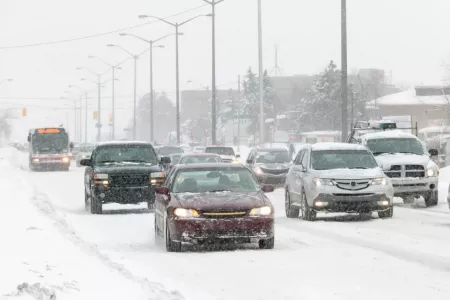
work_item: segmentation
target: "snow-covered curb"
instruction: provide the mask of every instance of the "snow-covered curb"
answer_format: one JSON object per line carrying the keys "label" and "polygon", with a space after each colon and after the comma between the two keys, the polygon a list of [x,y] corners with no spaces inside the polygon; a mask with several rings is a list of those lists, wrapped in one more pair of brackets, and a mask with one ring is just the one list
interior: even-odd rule
{"label": "snow-covered curb", "polygon": [[[87,244],[77,236],[67,223],[64,217],[57,212],[44,194],[41,194],[33,188],[21,174],[19,168],[21,159],[16,160],[14,156],[20,154],[10,149],[0,149],[0,235],[1,239],[0,264],[2,271],[0,275],[0,299],[14,299],[18,297],[26,296],[30,299],[81,299],[85,300],[92,299],[184,299],[179,293],[166,291],[163,286],[135,276],[121,265],[115,263],[106,256],[99,253],[94,245]],[[13,164],[9,162],[12,158]]]}

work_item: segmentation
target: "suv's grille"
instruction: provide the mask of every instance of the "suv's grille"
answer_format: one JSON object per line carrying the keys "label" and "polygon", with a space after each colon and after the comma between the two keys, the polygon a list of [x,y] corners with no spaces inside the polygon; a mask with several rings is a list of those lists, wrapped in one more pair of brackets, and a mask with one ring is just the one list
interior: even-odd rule
{"label": "suv's grille", "polygon": [[385,173],[388,177],[393,178],[405,178],[403,177],[420,178],[425,177],[425,167],[422,165],[393,165],[389,171],[385,171]]}
{"label": "suv's grille", "polygon": [[342,189],[345,190],[361,190],[366,188],[370,185],[370,181],[368,180],[335,180],[336,184],[337,187]]}
{"label": "suv's grille", "polygon": [[112,175],[110,181],[110,186],[128,187],[132,187],[143,186],[149,185],[149,175]]}

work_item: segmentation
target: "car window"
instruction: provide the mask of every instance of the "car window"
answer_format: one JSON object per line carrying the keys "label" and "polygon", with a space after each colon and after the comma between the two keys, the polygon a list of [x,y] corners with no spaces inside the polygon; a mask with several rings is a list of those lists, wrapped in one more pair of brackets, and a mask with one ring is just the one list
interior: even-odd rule
{"label": "car window", "polygon": [[306,149],[305,151],[302,158],[301,164],[306,170],[308,167],[308,152]]}
{"label": "car window", "polygon": [[104,164],[127,163],[131,164],[135,163],[146,163],[153,164],[157,163],[157,157],[152,147],[147,145],[120,144],[118,145],[110,145],[98,147],[96,151],[95,156],[93,160],[95,164]]}
{"label": "car window", "polygon": [[208,153],[212,153],[222,155],[228,155],[233,156],[235,155],[234,150],[233,148],[229,147],[207,147],[205,152]]}
{"label": "car window", "polygon": [[299,153],[298,153],[296,158],[295,161],[295,165],[301,165],[302,160],[305,152],[306,152],[306,149],[301,150]]}
{"label": "car window", "polygon": [[223,191],[238,192],[255,192],[260,191],[260,186],[256,181],[252,173],[246,168],[210,168],[206,169],[179,170],[173,182],[172,191],[175,193],[194,193],[217,192]]}
{"label": "car window", "polygon": [[319,151],[312,151],[311,158],[311,167],[316,170],[344,169],[365,169],[376,168],[377,164],[374,158],[370,152],[366,150],[323,150]]}
{"label": "car window", "polygon": [[169,187],[170,187],[173,180],[174,176],[176,172],[176,170],[175,169],[171,169],[168,174],[167,174],[165,179],[164,186]]}
{"label": "car window", "polygon": [[291,160],[288,151],[259,151],[257,154],[256,159],[256,163],[280,163],[278,164],[285,163],[289,163]]}
{"label": "car window", "polygon": [[371,139],[367,140],[366,144],[367,146],[375,156],[382,154],[389,153],[395,154],[396,153],[410,153],[420,155],[424,155],[425,153],[424,148],[422,144],[419,139],[413,138],[382,138],[378,139]]}

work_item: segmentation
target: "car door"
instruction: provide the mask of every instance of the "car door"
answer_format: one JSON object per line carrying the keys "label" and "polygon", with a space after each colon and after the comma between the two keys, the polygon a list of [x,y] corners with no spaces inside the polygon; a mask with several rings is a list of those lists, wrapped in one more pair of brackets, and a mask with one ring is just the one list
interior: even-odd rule
{"label": "car door", "polygon": [[[310,159],[311,153],[310,149],[306,149],[305,153],[302,158],[301,165],[302,170],[303,168],[303,172],[300,172],[300,188],[304,190],[307,200],[312,199],[308,196],[310,195],[311,188],[315,188],[311,185],[313,185],[313,178],[311,178],[310,169]],[[311,202],[310,204],[308,200],[308,204],[311,205]]]}
{"label": "car door", "polygon": [[291,195],[291,199],[293,203],[300,203],[301,182],[302,172],[303,171],[302,164],[302,160],[306,152],[306,149],[302,149],[297,155],[296,159],[295,159],[293,167],[289,170],[288,177],[289,191]]}
{"label": "car door", "polygon": [[91,196],[91,187],[93,178],[94,168],[95,168],[94,164],[96,153],[95,149],[92,153],[90,160],[91,162],[91,166],[88,166],[85,168],[84,179],[85,190],[88,195]]}
{"label": "car door", "polygon": [[[155,221],[157,225],[160,230],[165,230],[165,220],[166,216],[167,206],[169,202],[167,196],[161,195],[157,195],[155,203]],[[170,190],[173,179],[175,175],[176,171],[175,169],[171,169],[167,175],[164,184],[161,186],[166,187]]]}

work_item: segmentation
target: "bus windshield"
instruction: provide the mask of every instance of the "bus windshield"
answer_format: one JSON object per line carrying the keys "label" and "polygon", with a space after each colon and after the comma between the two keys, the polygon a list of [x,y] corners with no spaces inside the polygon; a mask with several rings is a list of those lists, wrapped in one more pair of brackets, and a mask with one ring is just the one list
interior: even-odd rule
{"label": "bus windshield", "polygon": [[32,150],[34,154],[41,154],[62,153],[69,153],[69,138],[67,134],[63,133],[55,133],[53,134],[36,134],[32,136]]}

